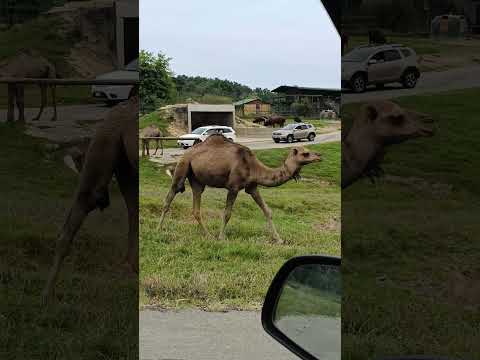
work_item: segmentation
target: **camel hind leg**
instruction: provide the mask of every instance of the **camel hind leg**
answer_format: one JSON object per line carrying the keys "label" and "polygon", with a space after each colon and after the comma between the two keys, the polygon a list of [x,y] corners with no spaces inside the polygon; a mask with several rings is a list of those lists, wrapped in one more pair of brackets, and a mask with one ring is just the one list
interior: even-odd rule
{"label": "camel hind leg", "polygon": [[128,164],[128,160],[126,159],[115,171],[115,175],[119,185],[120,190],[124,199],[128,214],[128,246],[125,261],[133,272],[138,273],[138,241],[139,229],[138,210],[139,206],[138,199],[138,175],[135,170]]}
{"label": "camel hind leg", "polygon": [[40,85],[41,97],[41,101],[40,108],[39,112],[36,117],[31,120],[36,121],[37,121],[40,119],[47,102],[47,86],[43,84]]}
{"label": "camel hind leg", "polygon": [[196,181],[191,177],[189,180],[192,189],[193,205],[193,215],[196,221],[198,222],[206,236],[210,237],[210,234],[207,229],[202,220],[201,211],[201,197],[203,192],[205,188],[205,186],[201,184]]}
{"label": "camel hind leg", "polygon": [[187,177],[190,170],[190,164],[188,160],[181,160],[177,164],[173,178],[171,187],[168,193],[164,202],[164,205],[160,219],[158,229],[162,230],[164,220],[166,215],[170,209],[170,206],[173,200],[177,193],[183,193],[185,190],[185,181]]}
{"label": "camel hind leg", "polygon": [[238,191],[233,190],[229,190],[227,197],[226,205],[224,213],[224,217],[222,227],[219,236],[220,241],[225,239],[225,229],[231,217],[233,206],[237,197],[238,193]]}
{"label": "camel hind leg", "polygon": [[56,89],[55,85],[51,85],[52,104],[52,105],[54,113],[53,117],[52,117],[51,121],[56,121],[57,119],[57,113],[56,96]]}
{"label": "camel hind leg", "polygon": [[68,254],[73,240],[78,230],[89,213],[96,208],[97,202],[102,207],[108,205],[108,191],[106,195],[102,194],[96,199],[81,193],[77,195],[76,199],[68,215],[61,232],[57,240],[54,262],[49,274],[47,282],[42,295],[44,303],[47,302],[53,290],[63,261]]}

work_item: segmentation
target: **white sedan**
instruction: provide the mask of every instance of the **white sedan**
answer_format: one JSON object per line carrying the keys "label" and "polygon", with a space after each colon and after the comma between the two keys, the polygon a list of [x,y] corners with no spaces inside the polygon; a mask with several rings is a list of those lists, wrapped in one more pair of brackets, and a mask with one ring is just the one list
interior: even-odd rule
{"label": "white sedan", "polygon": [[[133,85],[94,85],[91,90],[94,97],[98,99],[103,99],[108,104],[112,105],[129,99]],[[135,80],[139,80],[138,59],[136,59],[131,62],[123,69],[114,71],[97,76],[96,79],[101,80],[116,80],[120,79]]]}
{"label": "white sedan", "polygon": [[185,149],[189,148],[195,144],[203,141],[209,136],[213,134],[220,134],[233,142],[237,141],[236,140],[236,134],[233,128],[225,126],[205,126],[194,129],[190,134],[181,135],[177,143],[177,144]]}

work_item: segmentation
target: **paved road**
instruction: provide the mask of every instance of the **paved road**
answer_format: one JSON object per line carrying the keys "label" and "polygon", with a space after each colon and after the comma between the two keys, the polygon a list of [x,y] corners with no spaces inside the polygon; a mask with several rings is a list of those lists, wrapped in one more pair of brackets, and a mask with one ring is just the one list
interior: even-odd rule
{"label": "paved road", "polygon": [[140,360],[147,360],[276,360],[297,360],[299,359],[263,331],[260,319],[260,312],[237,312],[217,313],[192,310],[178,312],[140,311],[139,335],[140,339]]}
{"label": "paved road", "polygon": [[[309,147],[308,145],[324,143],[340,141],[341,139],[341,131],[336,131],[330,133],[317,135],[314,142],[305,141],[297,142],[290,144],[282,142],[283,143],[274,143],[271,138],[266,139],[260,138],[259,139],[253,138],[237,138],[237,142],[248,147],[253,150],[284,148],[301,145]],[[175,162],[183,154],[185,150],[178,148],[169,148],[164,150],[163,158],[158,151],[157,156],[152,156],[150,160],[160,163],[168,163]]]}
{"label": "paved road", "polygon": [[326,360],[341,360],[341,322],[340,318],[327,317],[323,316],[310,316],[290,315],[284,317],[279,320],[277,325],[280,330],[303,348],[319,359]]}
{"label": "paved road", "polygon": [[348,92],[342,92],[342,104],[375,100],[384,100],[404,96],[441,92],[450,90],[480,87],[480,66],[474,65],[461,68],[440,72],[431,72],[423,73],[415,89],[405,89],[393,86],[385,87],[385,90],[377,90],[374,88],[362,94],[355,94]]}

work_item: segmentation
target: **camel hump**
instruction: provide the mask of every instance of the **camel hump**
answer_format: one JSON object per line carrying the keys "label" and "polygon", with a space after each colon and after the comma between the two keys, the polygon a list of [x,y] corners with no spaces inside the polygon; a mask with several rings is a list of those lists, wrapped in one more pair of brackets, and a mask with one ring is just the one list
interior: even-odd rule
{"label": "camel hump", "polygon": [[223,135],[219,134],[212,134],[202,143],[207,144],[213,145],[216,144],[223,144],[229,142]]}

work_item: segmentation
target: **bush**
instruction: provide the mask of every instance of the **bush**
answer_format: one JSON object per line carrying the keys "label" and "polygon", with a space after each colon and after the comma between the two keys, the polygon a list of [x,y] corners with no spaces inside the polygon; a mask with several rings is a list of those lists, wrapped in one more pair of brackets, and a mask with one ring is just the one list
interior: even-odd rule
{"label": "bush", "polygon": [[311,112],[312,110],[311,105],[305,102],[295,102],[291,104],[291,112],[296,116],[308,116]]}

